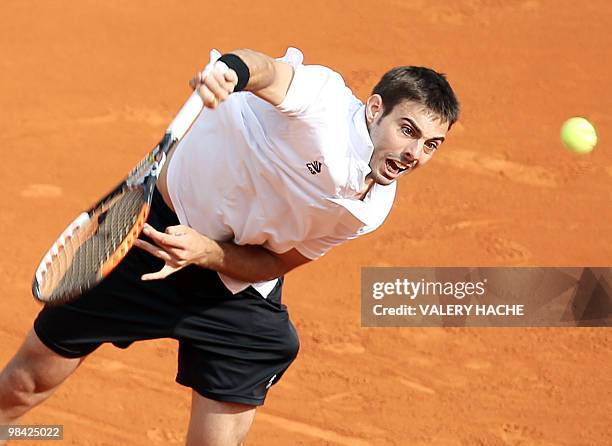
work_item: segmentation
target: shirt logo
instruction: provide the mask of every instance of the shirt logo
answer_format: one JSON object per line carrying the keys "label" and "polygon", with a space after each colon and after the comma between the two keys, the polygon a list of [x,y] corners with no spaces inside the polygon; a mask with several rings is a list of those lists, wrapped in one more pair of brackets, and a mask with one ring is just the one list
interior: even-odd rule
{"label": "shirt logo", "polygon": [[317,161],[312,161],[314,162],[307,163],[306,166],[312,175],[315,175],[321,172],[322,164],[321,162]]}
{"label": "shirt logo", "polygon": [[272,376],[266,386],[266,389],[269,389],[272,385],[277,376],[277,374],[276,374]]}

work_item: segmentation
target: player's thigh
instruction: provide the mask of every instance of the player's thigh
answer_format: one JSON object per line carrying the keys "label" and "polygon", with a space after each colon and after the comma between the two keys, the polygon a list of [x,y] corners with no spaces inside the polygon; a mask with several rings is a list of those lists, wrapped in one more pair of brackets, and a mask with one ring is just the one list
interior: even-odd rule
{"label": "player's thigh", "polygon": [[205,397],[192,390],[192,399],[191,414],[187,439],[187,446],[237,446],[243,442],[252,424],[255,414],[256,406],[234,403],[216,401]]}
{"label": "player's thigh", "polygon": [[24,390],[31,386],[39,394],[54,389],[73,373],[85,357],[77,358],[66,358],[56,353],[44,345],[32,329],[27,335],[22,345],[3,371],[2,376],[7,381],[2,385],[25,387]]}

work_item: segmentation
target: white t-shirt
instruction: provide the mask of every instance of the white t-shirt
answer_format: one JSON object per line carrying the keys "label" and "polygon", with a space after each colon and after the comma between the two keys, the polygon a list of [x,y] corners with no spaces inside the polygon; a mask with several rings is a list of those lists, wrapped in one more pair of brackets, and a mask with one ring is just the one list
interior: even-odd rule
{"label": "white t-shirt", "polygon": [[[205,110],[179,144],[168,167],[168,192],[180,222],[217,241],[232,241],[239,245],[261,245],[276,253],[283,253],[295,248],[308,259],[315,259],[325,254],[331,247],[372,231],[381,225],[392,207],[396,189],[395,182],[388,186],[374,185],[363,201],[356,199],[370,170],[369,163],[374,148],[366,126],[364,105],[349,90],[339,74],[326,67],[302,64],[303,56],[299,50],[290,47],[282,59],[294,67],[294,76],[285,100],[276,107],[248,92],[234,93],[215,110]],[[252,284],[265,298],[276,284],[276,280],[254,284],[245,283],[221,274],[222,281],[234,294]]]}

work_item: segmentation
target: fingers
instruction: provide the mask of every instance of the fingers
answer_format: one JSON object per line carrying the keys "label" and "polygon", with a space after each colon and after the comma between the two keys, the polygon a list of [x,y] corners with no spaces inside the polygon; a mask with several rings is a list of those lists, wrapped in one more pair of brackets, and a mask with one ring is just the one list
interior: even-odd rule
{"label": "fingers", "polygon": [[202,82],[202,72],[197,72],[194,76],[189,82],[189,85],[191,89],[195,90],[198,85]]}
{"label": "fingers", "polygon": [[182,244],[189,243],[187,236],[192,229],[184,225],[169,226],[162,233],[146,223],[143,229],[143,233],[159,246],[153,244],[141,239],[136,239],[134,245],[163,260],[165,263],[164,267],[159,271],[142,275],[140,280],[156,280],[163,279],[190,264],[185,256]]}
{"label": "fingers", "polygon": [[227,69],[223,75],[226,83],[231,84],[232,92],[238,82],[238,77],[236,72],[232,69]]}
{"label": "fingers", "polygon": [[215,109],[221,101],[226,100],[229,94],[233,92],[238,80],[236,73],[221,62],[217,62],[212,68],[207,67],[204,71],[198,73],[190,80],[189,84],[191,88],[198,91],[206,107]]}
{"label": "fingers", "polygon": [[165,247],[182,248],[183,244],[181,243],[180,236],[175,235],[170,233],[165,233],[158,231],[154,228],[148,224],[144,224],[143,233],[148,237],[152,239],[156,244],[160,245],[164,245]]}
{"label": "fingers", "polygon": [[177,225],[175,226],[168,226],[165,231],[165,233],[170,235],[177,236],[182,236],[186,235],[189,229],[187,226],[181,225]]}
{"label": "fingers", "polygon": [[161,270],[157,272],[145,274],[141,276],[141,280],[146,281],[163,279],[183,268],[183,267],[172,266],[166,263]]}
{"label": "fingers", "polygon": [[206,237],[200,234],[196,230],[185,225],[167,226],[163,233],[157,230],[147,223],[143,229],[143,234],[150,238],[150,242],[145,240],[138,239],[134,242],[136,246],[161,259],[165,262],[166,266],[161,270],[156,273],[145,274],[142,278],[144,280],[155,280],[166,277],[176,271],[190,264],[198,264],[207,254],[207,249],[211,241]]}
{"label": "fingers", "polygon": [[172,262],[173,258],[170,254],[161,248],[157,246],[151,244],[145,241],[140,239],[135,239],[134,246],[138,247],[159,258],[167,262]]}
{"label": "fingers", "polygon": [[218,106],[219,100],[215,96],[204,84],[200,84],[196,89],[203,101],[204,106],[209,108],[214,109]]}
{"label": "fingers", "polygon": [[176,263],[177,259],[170,254],[170,253],[159,247],[140,239],[136,239],[134,245],[165,261],[164,267],[159,271],[142,275],[140,280],[146,281],[163,279],[181,269],[187,265],[180,265]]}

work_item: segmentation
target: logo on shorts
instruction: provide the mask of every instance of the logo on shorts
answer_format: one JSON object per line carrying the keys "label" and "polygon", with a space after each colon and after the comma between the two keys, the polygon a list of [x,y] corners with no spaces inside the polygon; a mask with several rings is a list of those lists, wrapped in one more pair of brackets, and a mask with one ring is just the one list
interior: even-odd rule
{"label": "logo on shorts", "polygon": [[312,175],[315,175],[321,172],[322,164],[321,162],[317,161],[312,161],[314,162],[307,163],[306,166],[309,170]]}
{"label": "logo on shorts", "polygon": [[269,389],[272,385],[277,376],[277,374],[276,374],[272,376],[269,381],[267,385],[266,384],[266,389]]}

